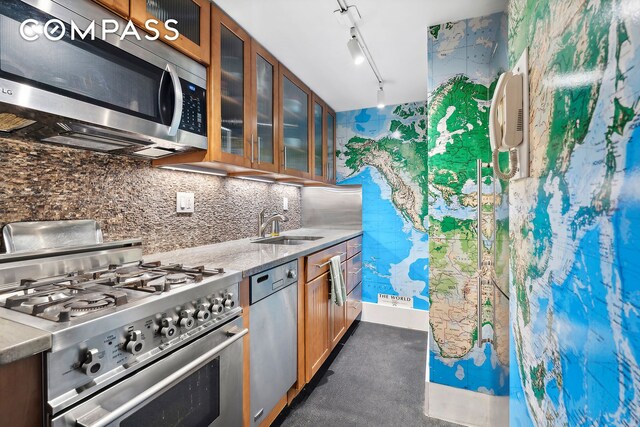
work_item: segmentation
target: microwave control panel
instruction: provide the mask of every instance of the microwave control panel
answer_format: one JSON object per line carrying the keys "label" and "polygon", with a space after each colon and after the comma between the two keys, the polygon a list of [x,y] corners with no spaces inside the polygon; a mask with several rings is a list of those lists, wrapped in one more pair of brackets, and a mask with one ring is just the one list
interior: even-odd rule
{"label": "microwave control panel", "polygon": [[183,109],[181,121],[179,129],[200,135],[207,136],[207,119],[206,96],[206,90],[192,83],[181,79],[182,90],[183,94]]}

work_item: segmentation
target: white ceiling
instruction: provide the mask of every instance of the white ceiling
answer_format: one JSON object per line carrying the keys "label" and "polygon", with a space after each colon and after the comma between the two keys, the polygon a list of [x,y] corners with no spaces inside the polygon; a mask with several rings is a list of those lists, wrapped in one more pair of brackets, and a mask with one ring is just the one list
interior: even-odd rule
{"label": "white ceiling", "polygon": [[[347,49],[349,30],[335,19],[333,12],[339,7],[336,0],[216,0],[214,1],[336,111],[345,111],[376,105],[377,81],[366,61],[362,65],[355,66]],[[505,10],[507,0],[347,0],[347,5],[356,5],[362,17],[359,27],[385,83],[386,103],[390,105],[426,99],[427,89],[427,28],[431,25],[489,14]]]}

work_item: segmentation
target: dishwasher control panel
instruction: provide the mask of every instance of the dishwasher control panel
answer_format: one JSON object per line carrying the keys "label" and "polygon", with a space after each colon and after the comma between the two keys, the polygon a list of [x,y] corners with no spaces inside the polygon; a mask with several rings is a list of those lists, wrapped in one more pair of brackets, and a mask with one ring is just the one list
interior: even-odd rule
{"label": "dishwasher control panel", "polygon": [[251,276],[250,281],[250,303],[253,304],[282,289],[292,284],[296,284],[298,279],[297,260],[294,260],[287,263],[255,275]]}

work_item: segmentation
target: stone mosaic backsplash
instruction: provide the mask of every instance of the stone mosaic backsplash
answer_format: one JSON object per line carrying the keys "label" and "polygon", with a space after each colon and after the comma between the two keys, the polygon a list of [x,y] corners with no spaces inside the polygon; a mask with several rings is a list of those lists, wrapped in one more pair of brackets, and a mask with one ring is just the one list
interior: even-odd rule
{"label": "stone mosaic backsplash", "polygon": [[[39,143],[0,138],[0,227],[12,222],[25,221],[80,219],[93,219],[99,221],[106,241],[134,238],[143,239],[145,254],[149,254],[255,236],[259,211],[264,208],[269,212],[282,212],[282,197],[289,198],[288,222],[282,224],[282,231],[301,227],[301,195],[298,187],[154,168],[148,160],[117,156]],[[195,192],[195,212],[191,214],[176,213],[176,192]]]}

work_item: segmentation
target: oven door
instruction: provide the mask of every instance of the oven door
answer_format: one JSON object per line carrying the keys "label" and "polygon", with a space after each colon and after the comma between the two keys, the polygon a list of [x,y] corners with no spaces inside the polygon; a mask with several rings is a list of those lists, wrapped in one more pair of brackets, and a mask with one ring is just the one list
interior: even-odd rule
{"label": "oven door", "polygon": [[242,425],[242,393],[243,337],[249,330],[242,328],[242,318],[238,318],[182,348],[53,419],[52,426],[83,426],[87,427],[114,426],[128,427],[147,425],[156,427],[177,425],[226,427]]}

